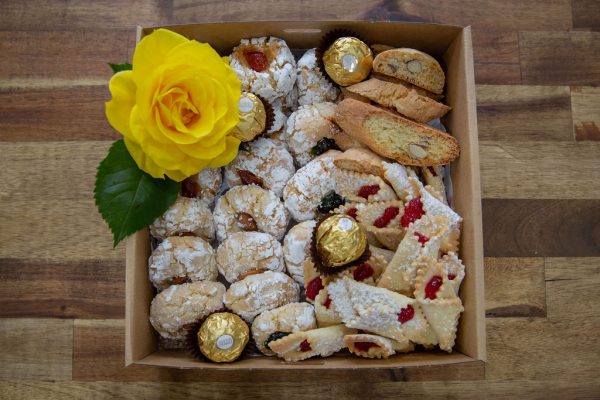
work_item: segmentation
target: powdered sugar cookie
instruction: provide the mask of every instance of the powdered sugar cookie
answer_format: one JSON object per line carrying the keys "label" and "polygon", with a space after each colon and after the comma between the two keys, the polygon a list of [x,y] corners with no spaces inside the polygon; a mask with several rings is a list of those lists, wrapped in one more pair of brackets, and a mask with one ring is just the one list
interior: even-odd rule
{"label": "powdered sugar cookie", "polygon": [[214,212],[214,219],[216,227],[216,236],[219,241],[223,241],[230,234],[241,231],[259,231],[271,234],[278,240],[283,239],[289,220],[288,211],[278,197],[272,192],[255,185],[235,186],[218,199]]}
{"label": "powdered sugar cookie", "polygon": [[403,214],[404,208],[404,204],[399,200],[390,201],[367,203],[362,210],[357,213],[357,220],[362,227],[369,233],[375,236],[376,240],[390,250],[395,250],[402,239],[405,231],[400,223],[400,219]]}
{"label": "powdered sugar cookie", "polygon": [[299,298],[299,289],[298,284],[287,275],[280,272],[267,271],[259,274],[250,275],[243,279],[232,284],[226,292],[223,299],[225,306],[248,322],[251,323],[257,315],[265,311],[273,309],[292,302],[298,302]]}
{"label": "powdered sugar cookie", "polygon": [[256,317],[252,324],[252,335],[257,347],[263,354],[271,356],[276,354],[267,346],[271,342],[292,333],[314,329],[317,327],[315,317],[313,306],[307,303],[290,303],[272,310],[265,311]]}
{"label": "powdered sugar cookie", "polygon": [[267,135],[270,135],[284,128],[288,118],[288,116],[285,111],[282,99],[276,99],[271,101],[271,105],[273,110],[273,121],[270,127],[266,132]]}
{"label": "powdered sugar cookie", "polygon": [[335,325],[341,324],[342,322],[341,316],[337,313],[332,305],[328,292],[326,287],[322,289],[316,297],[314,301],[315,317],[316,315],[317,324],[319,328]]}
{"label": "powdered sugar cookie", "polygon": [[297,79],[296,83],[298,90],[298,103],[301,105],[306,105],[325,102],[336,102],[341,92],[330,80],[323,76],[317,64],[316,49],[314,48],[306,51],[299,60],[297,64]]}
{"label": "powdered sugar cookie", "polygon": [[169,237],[162,241],[152,253],[148,261],[149,267],[149,274],[150,280],[159,291],[165,289],[171,285],[204,280],[216,281],[218,274],[217,265],[213,248],[204,240],[198,237]]}
{"label": "powdered sugar cookie", "polygon": [[275,352],[278,356],[283,358],[287,361],[299,361],[316,356],[327,357],[339,351],[345,347],[343,339],[345,335],[354,334],[357,330],[348,328],[342,325],[336,325],[329,327],[294,333],[277,340],[273,341],[269,344],[271,350]]}
{"label": "powdered sugar cookie", "polygon": [[297,80],[296,83],[293,87],[288,93],[282,100],[282,109],[284,113],[288,116],[299,107],[299,93],[297,84]]}
{"label": "powdered sugar cookie", "polygon": [[260,138],[248,143],[247,150],[240,150],[234,160],[224,168],[225,183],[230,187],[246,184],[254,183],[273,192],[279,197],[282,193],[284,187],[295,171],[292,157],[286,149],[272,140],[264,138]]}
{"label": "powdered sugar cookie", "polygon": [[371,285],[375,285],[375,283],[379,278],[387,266],[387,263],[384,258],[376,255],[371,255],[371,257],[365,262],[351,267],[331,277],[331,279],[340,278],[346,276],[356,281]]}
{"label": "powdered sugar cookie", "polygon": [[374,175],[363,174],[351,171],[335,168],[332,174],[336,184],[336,192],[350,201],[363,203],[368,202],[372,202],[392,200],[396,200],[397,196],[391,187],[385,183],[382,179]]}
{"label": "powdered sugar cookie", "polygon": [[266,233],[260,232],[235,232],[228,236],[227,239],[220,244],[217,250],[217,259],[218,269],[228,282],[232,283],[244,278],[247,274],[269,271],[276,271],[281,272],[285,269],[281,244],[272,236]]}
{"label": "powdered sugar cookie", "polygon": [[286,96],[292,89],[296,80],[296,62],[285,41],[275,37],[259,37],[261,38],[242,39],[239,45],[234,48],[229,60],[230,65],[242,83],[242,90],[254,93],[271,102],[275,100]]}
{"label": "powdered sugar cookie", "polygon": [[182,181],[182,187],[181,194],[185,197],[193,197],[198,198],[205,202],[208,206],[212,205],[216,196],[220,190],[223,182],[221,168],[205,168],[196,174],[191,176]]}
{"label": "powdered sugar cookie", "polygon": [[302,285],[304,284],[304,262],[309,256],[310,246],[314,229],[316,225],[316,220],[308,220],[294,226],[289,230],[284,239],[283,246],[283,254],[288,272],[292,278]]}
{"label": "powdered sugar cookie", "polygon": [[382,162],[384,173],[384,179],[392,186],[398,197],[404,201],[410,198],[417,197],[419,192],[413,187],[407,179],[412,176],[413,172],[409,168],[394,162],[395,163],[387,162]]}
{"label": "powdered sugar cookie", "polygon": [[212,214],[205,202],[197,198],[180,197],[167,210],[163,215],[155,220],[149,227],[151,235],[158,239],[164,239],[170,236],[176,236],[180,234],[191,234],[205,239],[210,242],[215,237],[215,228]]}
{"label": "powdered sugar cookie", "polygon": [[210,314],[223,308],[223,298],[225,291],[225,286],[218,282],[200,281],[191,283],[186,283],[179,285],[173,285],[159,293],[153,300],[150,307],[150,321],[155,330],[162,336],[169,339],[184,339],[188,329],[191,329],[192,325]]}

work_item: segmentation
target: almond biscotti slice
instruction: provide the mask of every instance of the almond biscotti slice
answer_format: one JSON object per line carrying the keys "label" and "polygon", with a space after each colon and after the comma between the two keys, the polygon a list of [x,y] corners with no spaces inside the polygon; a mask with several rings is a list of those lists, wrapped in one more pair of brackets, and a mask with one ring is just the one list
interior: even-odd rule
{"label": "almond biscotti slice", "polygon": [[440,118],[446,114],[451,108],[417,92],[412,85],[404,84],[400,81],[392,82],[382,80],[375,78],[370,79],[347,87],[350,92],[364,97],[388,108],[394,109],[399,113],[415,121],[425,123],[433,119]]}
{"label": "almond biscotti slice", "polygon": [[457,158],[460,152],[460,147],[456,139],[450,135],[423,124],[418,123],[381,108],[352,99],[345,99],[336,106],[335,122],[349,135],[368,147],[379,155],[393,159],[404,165],[429,166],[446,164]]}
{"label": "almond biscotti slice", "polygon": [[418,50],[407,48],[397,48],[381,52],[375,58],[373,64],[373,71],[379,73],[399,79],[410,83],[437,94],[442,94],[445,82],[445,74],[439,63],[431,56]]}
{"label": "almond biscotti slice", "polygon": [[287,361],[300,361],[315,356],[327,357],[345,348],[344,336],[356,333],[356,330],[348,328],[342,325],[337,325],[328,327],[293,333],[289,335],[269,343],[269,348]]}

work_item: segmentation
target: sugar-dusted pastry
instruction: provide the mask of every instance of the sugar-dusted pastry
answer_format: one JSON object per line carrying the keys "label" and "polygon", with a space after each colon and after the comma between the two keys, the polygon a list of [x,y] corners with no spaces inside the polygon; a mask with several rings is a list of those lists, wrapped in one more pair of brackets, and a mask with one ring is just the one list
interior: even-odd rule
{"label": "sugar-dusted pastry", "polygon": [[181,194],[185,197],[196,197],[204,201],[207,205],[211,206],[213,203],[216,196],[220,190],[223,182],[221,168],[205,168],[196,174],[183,180]]}
{"label": "sugar-dusted pastry", "polygon": [[296,83],[293,87],[288,93],[282,100],[282,109],[285,115],[287,116],[297,109],[299,105],[299,97],[298,82],[296,79]]}
{"label": "sugar-dusted pastry", "polygon": [[354,171],[360,173],[374,175],[384,178],[384,171],[381,157],[365,148],[352,148],[339,155],[334,160],[334,165],[339,168],[345,170]]}
{"label": "sugar-dusted pastry", "polygon": [[270,139],[264,138],[260,138],[248,143],[247,150],[240,150],[234,160],[224,168],[225,183],[230,187],[246,184],[255,184],[271,191],[279,197],[282,193],[284,187],[295,171],[292,157],[285,147]]}
{"label": "sugar-dusted pastry", "polygon": [[258,314],[299,300],[299,288],[297,283],[287,275],[281,272],[268,271],[263,273],[250,275],[241,280],[234,283],[227,290],[223,298],[224,303],[226,307],[250,323]]}
{"label": "sugar-dusted pastry", "polygon": [[179,284],[189,282],[194,282],[203,280],[216,281],[218,274],[217,265],[213,248],[204,239],[197,237],[189,237],[169,237],[162,241],[152,253],[148,262],[150,280],[159,291],[164,289],[173,284]]}
{"label": "sugar-dusted pastry", "polygon": [[314,307],[317,324],[319,328],[335,325],[342,324],[341,316],[337,313],[333,307],[326,287],[319,292],[314,301]]}
{"label": "sugar-dusted pastry", "polygon": [[284,239],[283,246],[283,255],[288,272],[292,278],[302,285],[304,284],[304,262],[309,256],[310,246],[314,229],[316,225],[316,220],[308,220],[293,226],[287,233]]}
{"label": "sugar-dusted pastry", "polygon": [[417,122],[425,123],[431,120],[444,116],[451,108],[436,101],[424,93],[423,90],[410,84],[399,81],[390,81],[375,77],[370,79],[348,87],[346,89],[353,93],[364,97],[384,107],[395,110],[399,113]]}
{"label": "sugar-dusted pastry", "polygon": [[422,255],[427,255],[436,259],[439,256],[442,239],[448,230],[448,222],[446,217],[441,215],[435,216],[427,215],[410,224],[403,239],[400,243],[393,258],[389,263],[378,281],[378,286],[410,296],[414,289],[416,274],[416,268],[413,264],[418,257]]}
{"label": "sugar-dusted pastry", "polygon": [[439,344],[440,349],[451,352],[455,342],[458,323],[461,312],[464,311],[461,300],[456,294],[454,290],[454,286],[449,279],[443,264],[430,257],[421,257],[415,263],[418,270],[415,286],[414,295],[419,302],[427,320],[436,334]]}
{"label": "sugar-dusted pastry", "polygon": [[335,310],[339,313],[344,324],[349,327],[359,329],[378,334],[385,337],[401,341],[407,338],[414,343],[425,344],[437,344],[436,336],[425,319],[416,300],[398,293],[382,288],[371,286],[345,277],[336,280],[328,285],[328,292]]}
{"label": "sugar-dusted pastry", "polygon": [[261,38],[242,39],[239,45],[234,48],[229,60],[230,65],[242,83],[242,90],[254,93],[264,98],[269,102],[286,96],[292,89],[296,80],[296,62],[289,48],[284,40],[274,37],[259,37]]}
{"label": "sugar-dusted pastry", "polygon": [[287,183],[283,191],[284,203],[294,220],[301,222],[315,218],[317,209],[325,195],[336,188],[332,172],[335,168],[332,162],[333,157],[328,154],[310,162],[298,170]]}
{"label": "sugar-dusted pastry", "polygon": [[297,72],[298,74],[296,83],[298,90],[298,101],[299,105],[304,105],[327,102],[335,102],[340,94],[339,89],[324,76],[318,67],[316,54],[314,48],[306,51],[299,60],[297,64]]}
{"label": "sugar-dusted pastry", "polygon": [[390,250],[371,245],[369,248],[371,252],[373,255],[381,257],[386,263],[386,264],[390,262],[393,257],[395,253],[395,252]]}
{"label": "sugar-dusted pastry", "polygon": [[431,166],[429,167],[421,167],[421,173],[425,181],[425,184],[429,186],[438,193],[441,198],[438,199],[447,205],[448,203],[446,195],[446,189],[443,181],[442,170],[442,166]]}
{"label": "sugar-dusted pastry", "polygon": [[436,94],[442,94],[445,82],[445,74],[439,63],[431,56],[418,50],[407,48],[397,48],[382,52],[376,56],[373,62],[373,71],[379,73],[408,82]]}
{"label": "sugar-dusted pastry", "polygon": [[150,321],[155,330],[163,337],[171,339],[184,339],[187,332],[193,324],[223,307],[223,298],[225,291],[225,286],[219,282],[199,281],[200,282],[187,283],[171,286],[159,293],[153,300],[150,307]]}
{"label": "sugar-dusted pastry", "polygon": [[412,184],[407,179],[413,174],[409,168],[395,162],[387,162],[383,161],[384,178],[393,188],[399,198],[405,201],[409,198],[417,197],[418,193]]}
{"label": "sugar-dusted pastry", "polygon": [[279,99],[271,100],[271,105],[273,112],[273,121],[271,127],[267,129],[266,134],[270,135],[282,129],[285,125],[288,117],[284,108],[283,100]]}
{"label": "sugar-dusted pastry", "polygon": [[231,233],[242,231],[259,231],[271,234],[278,240],[283,239],[289,220],[289,214],[284,205],[274,193],[255,185],[235,186],[218,199],[214,211],[214,222],[216,226],[216,236],[219,241],[224,241]]}
{"label": "sugar-dusted pastry", "polygon": [[391,200],[395,200],[398,198],[392,188],[379,177],[375,175],[363,174],[351,171],[335,168],[332,174],[336,184],[336,192],[348,200],[354,202],[371,202]]}
{"label": "sugar-dusted pastry", "polygon": [[269,343],[292,333],[314,329],[317,327],[314,310],[313,306],[307,303],[290,303],[274,309],[263,312],[254,319],[251,329],[253,338],[259,351],[264,354],[270,356],[276,354],[268,347]]}
{"label": "sugar-dusted pastry", "polygon": [[293,333],[277,340],[270,342],[269,347],[273,351],[280,357],[287,361],[299,361],[316,356],[327,357],[345,348],[344,336],[355,333],[357,330],[348,328],[342,325],[337,325],[328,327],[315,329]]}
{"label": "sugar-dusted pastry", "polygon": [[406,165],[423,166],[429,166],[446,164],[457,158],[460,152],[460,147],[456,139],[449,134],[437,130],[427,125],[418,123],[387,110],[353,99],[345,99],[336,106],[335,121],[343,130],[347,134],[380,155],[394,160]]}
{"label": "sugar-dusted pastry", "polygon": [[457,296],[458,295],[460,287],[465,275],[465,267],[462,262],[454,252],[450,252],[443,256],[441,260],[443,263],[444,269],[448,277],[449,281],[452,285]]}
{"label": "sugar-dusted pastry", "polygon": [[[329,149],[337,149],[345,150],[356,147],[363,147],[357,140],[353,139],[341,131],[337,125],[333,122],[336,106],[334,103],[317,103],[315,104],[301,106],[294,112],[290,116],[287,121],[286,138],[290,151],[296,162],[299,166],[303,166],[317,156]],[[323,147],[323,142],[329,139],[331,143],[327,147]]]}
{"label": "sugar-dusted pastry", "polygon": [[367,261],[353,266],[331,277],[333,279],[346,276],[356,281],[371,285],[375,285],[375,284],[387,266],[387,262],[383,257],[373,254],[372,254]]}
{"label": "sugar-dusted pastry", "polygon": [[213,215],[205,202],[198,198],[191,198],[179,196],[173,205],[170,206],[164,214],[156,219],[150,226],[150,231],[151,235],[158,239],[164,239],[171,236],[176,236],[182,234],[189,234],[203,238],[210,242],[215,236],[215,226],[213,220]]}
{"label": "sugar-dusted pastry", "polygon": [[232,283],[242,279],[249,274],[271,271],[283,272],[285,270],[282,247],[280,243],[274,237],[269,234],[261,232],[235,232],[228,236],[226,240],[219,245],[216,258],[219,272],[223,275],[228,282]]}
{"label": "sugar-dusted pastry", "polygon": [[390,250],[396,250],[404,234],[405,230],[400,223],[400,219],[404,212],[404,202],[397,200],[367,203],[363,209],[357,213],[357,220],[366,231],[374,235],[378,242]]}
{"label": "sugar-dusted pastry", "polygon": [[411,351],[415,348],[406,337],[402,340],[395,340],[372,334],[355,334],[353,335],[348,335],[344,337],[344,342],[351,353],[364,358],[387,358],[397,352],[406,352]]}

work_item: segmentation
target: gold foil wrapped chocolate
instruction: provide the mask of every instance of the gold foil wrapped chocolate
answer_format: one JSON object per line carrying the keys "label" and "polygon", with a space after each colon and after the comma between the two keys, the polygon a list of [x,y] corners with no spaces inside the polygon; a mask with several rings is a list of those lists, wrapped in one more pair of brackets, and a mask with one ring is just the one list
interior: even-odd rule
{"label": "gold foil wrapped chocolate", "polygon": [[240,121],[232,131],[233,136],[244,142],[251,141],[265,130],[267,121],[267,115],[266,108],[262,101],[254,94],[247,92],[242,92],[238,105]]}
{"label": "gold foil wrapped chocolate", "polygon": [[249,340],[249,329],[246,323],[238,316],[231,313],[223,312],[210,315],[202,324],[197,334],[198,346],[203,355],[212,361],[217,362],[231,362],[237,359],[241,355]]}
{"label": "gold foil wrapped chocolate", "polygon": [[371,71],[373,62],[373,53],[367,44],[354,37],[341,37],[334,41],[332,45],[324,52],[322,61],[326,72],[333,81],[342,86],[348,86],[362,81],[368,77]]}
{"label": "gold foil wrapped chocolate", "polygon": [[365,233],[354,219],[344,214],[338,214],[330,217],[321,222],[317,229],[316,236],[316,249],[322,264],[327,267],[340,267],[358,259],[365,251],[367,247],[367,239]]}

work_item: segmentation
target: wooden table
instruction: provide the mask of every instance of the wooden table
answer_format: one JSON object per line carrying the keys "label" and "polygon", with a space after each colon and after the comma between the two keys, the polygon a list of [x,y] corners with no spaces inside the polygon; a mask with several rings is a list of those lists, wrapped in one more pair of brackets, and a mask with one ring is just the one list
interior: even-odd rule
{"label": "wooden table", "polygon": [[[97,397],[166,398],[190,393],[197,397],[228,398],[305,398],[308,394],[326,398],[433,397],[504,398],[525,397],[565,399],[600,396],[600,88],[600,2],[593,0],[547,0],[323,1],[229,1],[161,0],[118,2],[84,0],[80,1],[4,0],[0,3],[0,319],[0,398],[88,398]],[[473,25],[475,51],[484,219],[488,352],[488,363],[467,367],[405,369],[393,374],[370,373],[360,380],[335,372],[294,374],[202,373],[138,367],[124,368],[124,245],[112,250],[110,234],[95,209],[92,195],[95,167],[117,135],[105,120],[103,102],[108,99],[107,82],[111,74],[106,63],[131,60],[135,25],[264,19],[389,19]]]}

